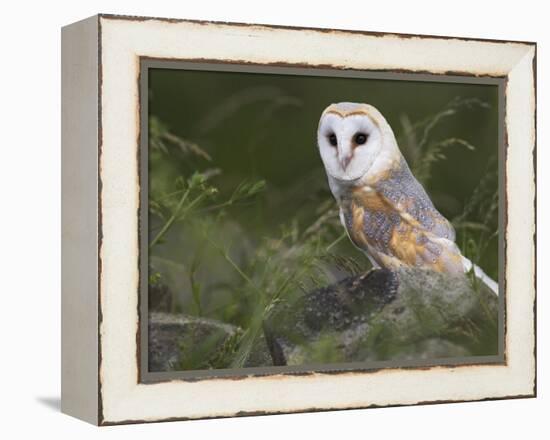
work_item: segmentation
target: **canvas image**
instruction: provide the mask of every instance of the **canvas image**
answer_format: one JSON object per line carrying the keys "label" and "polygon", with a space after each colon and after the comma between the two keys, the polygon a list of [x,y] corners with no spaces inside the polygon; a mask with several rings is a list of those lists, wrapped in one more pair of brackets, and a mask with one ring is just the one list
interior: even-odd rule
{"label": "canvas image", "polygon": [[142,91],[141,230],[142,268],[146,273],[142,298],[145,328],[141,340],[148,372],[177,374],[245,374],[249,371],[313,371],[405,367],[410,365],[469,364],[503,361],[503,223],[502,96],[496,82],[453,77],[372,74],[306,69],[178,64],[148,63]]}

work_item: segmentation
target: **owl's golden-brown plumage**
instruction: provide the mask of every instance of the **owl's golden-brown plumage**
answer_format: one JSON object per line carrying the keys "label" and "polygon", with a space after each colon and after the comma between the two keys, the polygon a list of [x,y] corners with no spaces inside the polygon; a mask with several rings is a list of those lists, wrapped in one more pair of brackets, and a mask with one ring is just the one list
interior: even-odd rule
{"label": "owl's golden-brown plumage", "polygon": [[379,266],[394,269],[404,266],[429,268],[441,272],[460,273],[464,271],[460,252],[454,243],[454,230],[447,220],[436,210],[420,185],[411,174],[403,160],[384,177],[371,185],[354,186],[340,196],[340,205],[343,222],[353,243],[368,254]]}

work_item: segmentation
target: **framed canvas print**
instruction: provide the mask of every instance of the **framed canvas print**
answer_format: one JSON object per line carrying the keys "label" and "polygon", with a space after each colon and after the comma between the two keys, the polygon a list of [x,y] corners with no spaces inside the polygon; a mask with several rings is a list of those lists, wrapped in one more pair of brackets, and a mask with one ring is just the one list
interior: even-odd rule
{"label": "framed canvas print", "polygon": [[62,28],[62,411],[97,425],[527,397],[536,396],[535,273],[535,181],[536,45],[532,43],[101,15]]}

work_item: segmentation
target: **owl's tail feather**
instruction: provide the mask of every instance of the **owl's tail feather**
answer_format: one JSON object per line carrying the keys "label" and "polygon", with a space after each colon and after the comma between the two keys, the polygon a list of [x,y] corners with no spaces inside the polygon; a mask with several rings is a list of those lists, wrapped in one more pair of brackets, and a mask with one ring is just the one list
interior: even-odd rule
{"label": "owl's tail feather", "polygon": [[498,291],[498,283],[496,282],[490,277],[478,266],[473,263],[466,257],[462,257],[463,264],[465,272],[469,272],[473,268],[475,276],[480,280],[491,290],[498,296],[499,292]]}

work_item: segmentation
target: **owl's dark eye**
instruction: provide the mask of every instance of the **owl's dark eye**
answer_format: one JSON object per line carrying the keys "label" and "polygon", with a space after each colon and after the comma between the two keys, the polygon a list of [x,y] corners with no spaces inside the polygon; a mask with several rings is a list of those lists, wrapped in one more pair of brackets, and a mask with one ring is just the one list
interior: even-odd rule
{"label": "owl's dark eye", "polygon": [[366,143],[368,136],[364,133],[357,133],[354,140],[356,145],[362,145]]}
{"label": "owl's dark eye", "polygon": [[335,147],[337,146],[337,138],[335,134],[333,133],[329,135],[328,138],[330,145],[331,145]]}

